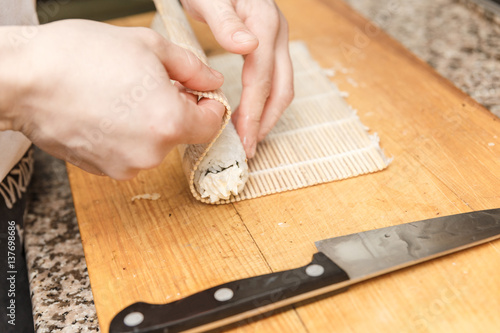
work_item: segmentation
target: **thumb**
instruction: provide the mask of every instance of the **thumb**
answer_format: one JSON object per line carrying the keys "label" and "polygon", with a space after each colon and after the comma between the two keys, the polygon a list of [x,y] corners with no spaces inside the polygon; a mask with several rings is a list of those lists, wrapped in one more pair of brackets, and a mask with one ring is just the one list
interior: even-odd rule
{"label": "thumb", "polygon": [[217,41],[227,51],[239,54],[248,54],[255,50],[259,43],[258,38],[250,31],[236,11],[231,1],[202,1],[199,5],[198,11],[209,26]]}
{"label": "thumb", "polygon": [[222,86],[224,79],[222,74],[212,69],[205,64],[193,53],[167,40],[160,35],[155,33],[155,38],[146,38],[145,41],[161,62],[168,74],[170,78],[179,82],[184,86],[191,89],[201,91],[209,91],[217,89]]}

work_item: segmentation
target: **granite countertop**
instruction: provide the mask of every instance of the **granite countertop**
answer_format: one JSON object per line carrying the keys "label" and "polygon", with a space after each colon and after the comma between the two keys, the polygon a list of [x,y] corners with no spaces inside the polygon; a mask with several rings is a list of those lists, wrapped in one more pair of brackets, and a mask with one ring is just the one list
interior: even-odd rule
{"label": "granite countertop", "polygon": [[[32,181],[31,193],[25,225],[25,242],[36,332],[98,332],[99,328],[72,199],[64,162],[56,159],[37,149],[35,155],[36,168]],[[500,20],[497,16],[466,0],[425,0],[410,2],[399,0],[344,0],[378,25],[444,76],[495,114],[500,117]]]}
{"label": "granite countertop", "polygon": [[488,109],[500,117],[500,17],[469,0],[426,0],[407,2],[400,0],[385,0],[381,1],[367,0],[344,0],[360,13],[377,24],[412,52],[436,69],[439,73]]}

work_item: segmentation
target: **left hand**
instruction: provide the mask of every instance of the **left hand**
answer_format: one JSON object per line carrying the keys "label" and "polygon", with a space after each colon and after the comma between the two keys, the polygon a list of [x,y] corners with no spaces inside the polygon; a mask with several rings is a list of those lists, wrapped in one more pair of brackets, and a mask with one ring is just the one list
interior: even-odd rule
{"label": "left hand", "polygon": [[273,0],[181,0],[183,6],[190,15],[199,20],[208,24],[219,44],[228,51],[244,55],[245,59],[242,77],[242,83],[243,89],[240,104],[232,118],[244,147],[248,158],[252,158],[255,154],[257,142],[262,141],[276,123],[293,98],[293,73],[288,46],[288,25],[285,18]]}

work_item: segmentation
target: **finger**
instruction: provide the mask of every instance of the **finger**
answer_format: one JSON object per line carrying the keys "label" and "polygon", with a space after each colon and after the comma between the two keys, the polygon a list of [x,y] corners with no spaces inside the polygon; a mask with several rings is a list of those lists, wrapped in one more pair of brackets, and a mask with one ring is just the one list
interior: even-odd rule
{"label": "finger", "polygon": [[257,50],[246,56],[242,74],[242,92],[240,105],[237,110],[236,121],[236,128],[240,136],[248,158],[252,158],[255,153],[260,126],[261,117],[267,100],[270,95],[274,73],[275,55],[275,40],[279,26],[276,26],[276,33],[270,30],[261,38],[261,42]]}
{"label": "finger", "polygon": [[248,54],[257,48],[259,41],[257,37],[247,26],[244,22],[245,17],[240,17],[237,12],[231,0],[225,1],[203,1],[199,3],[198,10],[199,12],[197,16],[201,16],[209,26],[217,41],[222,47],[228,51],[239,54]]}
{"label": "finger", "polygon": [[184,92],[181,92],[181,97],[184,101],[185,106],[183,116],[182,127],[183,125],[181,143],[194,144],[210,142],[221,128],[222,118],[225,112],[225,108],[223,104],[215,100],[204,98],[200,99],[197,103],[192,99],[197,97],[192,94]]}
{"label": "finger", "polygon": [[260,127],[257,139],[258,142],[262,141],[275,125],[285,110],[292,101],[294,96],[293,75],[293,70],[292,63],[290,58],[288,42],[288,25],[284,17],[280,12],[281,22],[276,44],[276,48],[274,70],[271,91],[264,108],[260,123]]}
{"label": "finger", "polygon": [[210,68],[206,65],[195,55],[191,52],[167,40],[160,35],[153,31],[145,28],[142,32],[142,38],[155,54],[161,62],[171,78],[180,82],[185,87],[195,90],[205,91],[214,90],[222,86],[224,78],[222,74]]}

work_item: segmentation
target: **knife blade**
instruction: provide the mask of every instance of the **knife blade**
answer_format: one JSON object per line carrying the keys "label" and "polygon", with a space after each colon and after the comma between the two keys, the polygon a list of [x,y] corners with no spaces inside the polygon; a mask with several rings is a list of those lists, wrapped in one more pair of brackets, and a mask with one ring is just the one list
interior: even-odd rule
{"label": "knife blade", "polygon": [[200,332],[217,328],[262,314],[271,314],[277,309],[324,294],[332,294],[344,291],[351,285],[380,275],[500,238],[500,208],[440,217],[337,237],[314,242],[318,250],[310,263],[302,267],[258,276],[230,282],[199,292],[185,298],[166,304],[135,303],[120,311],[112,320],[109,331],[113,333],[133,332],[137,333],[154,332]]}

